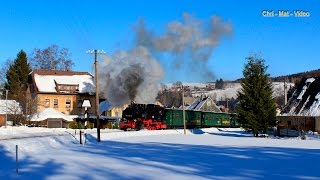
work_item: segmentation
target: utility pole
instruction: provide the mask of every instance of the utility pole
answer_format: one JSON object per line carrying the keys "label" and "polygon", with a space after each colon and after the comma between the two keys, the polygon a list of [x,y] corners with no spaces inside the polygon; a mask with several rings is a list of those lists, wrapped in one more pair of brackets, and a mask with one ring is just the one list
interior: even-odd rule
{"label": "utility pole", "polygon": [[5,123],[5,129],[7,126],[7,117],[8,109],[7,111],[8,107],[7,109],[7,103],[8,91],[10,90],[6,90],[6,110]]}
{"label": "utility pole", "polygon": [[182,84],[182,103],[183,113],[183,117],[184,131],[185,136],[186,134],[186,129],[185,114],[185,108],[184,103],[185,105],[184,100],[184,88]]}
{"label": "utility pole", "polygon": [[284,107],[287,103],[287,77],[285,77],[284,82]]}
{"label": "utility pole", "polygon": [[97,142],[100,142],[100,127],[99,110],[99,93],[98,76],[98,65],[97,56],[98,54],[102,54],[106,53],[102,50],[101,51],[95,50],[90,50],[86,52],[90,54],[94,54],[95,73],[95,80],[96,92],[95,90],[96,97],[95,95],[96,100],[95,100],[96,102],[95,107],[96,105],[95,111],[97,126]]}

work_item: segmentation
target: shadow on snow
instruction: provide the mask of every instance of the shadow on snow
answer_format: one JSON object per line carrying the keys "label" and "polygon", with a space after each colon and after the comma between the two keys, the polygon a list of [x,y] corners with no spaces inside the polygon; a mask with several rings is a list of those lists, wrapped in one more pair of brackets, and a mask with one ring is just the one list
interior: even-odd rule
{"label": "shadow on snow", "polygon": [[[248,147],[214,146],[182,144],[160,143],[155,142],[141,143],[133,143],[114,141],[103,141],[96,144],[96,138],[87,134],[88,143],[83,146],[76,144],[70,143],[70,147],[76,156],[77,152],[81,153],[81,157],[73,157],[71,160],[75,161],[82,158],[95,156],[103,160],[98,162],[91,162],[80,164],[84,169],[88,168],[88,175],[98,175],[91,178],[94,179],[98,178],[109,179],[148,179],[166,177],[163,175],[169,174],[176,178],[180,178],[184,176],[199,178],[212,179],[270,179],[275,178],[280,179],[319,178],[320,176],[316,163],[320,161],[320,153],[318,149],[281,148],[269,147]],[[49,177],[59,176],[61,172],[60,170],[66,168],[65,165],[53,159],[43,163],[36,162],[32,157],[28,157],[21,159],[19,164],[21,168],[19,174],[15,174],[15,160],[13,156],[14,152],[8,153],[0,144],[0,179],[45,179]],[[68,167],[68,169],[74,171],[71,178],[88,178],[83,174],[77,174],[75,169]],[[109,163],[110,159],[112,161],[120,161],[122,165]],[[131,165],[128,170],[128,165]]]}
{"label": "shadow on snow", "polygon": [[[261,179],[282,178],[286,179],[313,178],[320,178],[320,173],[313,162],[319,162],[320,158],[320,154],[319,149],[278,148],[274,147],[232,147],[195,145],[183,144],[159,143],[152,142],[146,143],[132,143],[113,141],[103,141],[97,144],[95,138],[88,134],[88,138],[91,143],[87,144],[85,149],[80,149],[89,153],[95,153],[107,157],[125,161],[137,165],[131,168],[143,166],[148,167],[141,169],[136,169],[135,172],[148,171],[145,169],[152,168],[158,168],[168,173],[185,176],[194,176],[211,179],[222,179],[226,178],[247,179]],[[129,175],[123,176],[122,171],[114,172],[112,168],[104,170],[111,173],[109,177],[127,179],[149,179],[145,177],[138,178],[133,174],[131,178]],[[95,152],[94,149],[103,149],[104,151]],[[232,134],[231,136],[238,137]]]}
{"label": "shadow on snow", "polygon": [[40,164],[34,160],[30,157],[28,156],[22,159],[19,159],[19,165],[18,167],[19,173],[16,173],[16,165],[15,152],[10,152],[6,151],[0,144],[0,179],[30,179],[34,180],[41,179],[45,179],[48,175],[57,173],[59,169],[63,168],[63,166],[62,165],[49,160],[46,162],[42,164]]}

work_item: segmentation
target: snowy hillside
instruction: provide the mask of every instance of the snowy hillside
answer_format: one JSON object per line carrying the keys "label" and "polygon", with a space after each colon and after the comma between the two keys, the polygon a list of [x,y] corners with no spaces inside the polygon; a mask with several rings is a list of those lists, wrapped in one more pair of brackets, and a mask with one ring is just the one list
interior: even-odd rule
{"label": "snowy hillside", "polygon": [[[101,136],[102,142],[96,143],[96,130],[87,130],[86,145],[79,145],[79,130],[75,135],[75,130],[35,128],[20,127],[16,128],[8,128],[0,128],[0,134],[5,137],[0,140],[0,179],[7,179],[191,179],[318,179],[320,175],[316,165],[320,158],[320,139],[316,136],[308,135],[307,140],[281,138],[255,138],[239,129],[222,129],[212,128],[187,131],[187,135],[183,135],[183,130],[139,131],[124,132],[117,130],[101,130]],[[19,174],[15,172],[15,145],[19,145]]]}
{"label": "snowy hillside", "polygon": [[[236,99],[237,97],[237,93],[241,88],[241,84],[239,83],[226,83],[224,89],[218,89],[207,91],[203,91],[203,90],[196,92],[193,93],[194,98],[195,97],[199,97],[202,95],[210,96],[211,97],[216,100],[225,100],[226,98],[230,99],[232,98]],[[284,83],[282,82],[273,82],[273,89],[274,93],[273,94],[274,96],[278,96],[283,95],[284,91]],[[188,86],[192,89],[194,89],[194,87],[203,88],[207,87],[210,84],[202,83],[183,83],[183,85]],[[288,90],[291,86],[295,86],[294,85],[293,83],[288,83],[287,86]],[[171,88],[172,84],[171,84],[166,85]]]}

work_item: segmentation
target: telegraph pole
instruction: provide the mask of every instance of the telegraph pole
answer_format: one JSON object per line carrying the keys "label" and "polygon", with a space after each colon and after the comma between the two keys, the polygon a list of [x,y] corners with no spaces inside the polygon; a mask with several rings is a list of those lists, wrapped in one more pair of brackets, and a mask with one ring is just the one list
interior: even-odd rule
{"label": "telegraph pole", "polygon": [[95,111],[97,126],[97,142],[100,142],[100,127],[99,110],[99,93],[98,76],[98,65],[97,56],[98,54],[102,54],[106,53],[102,50],[101,51],[95,50],[90,50],[86,52],[90,54],[94,54],[95,73],[95,78],[96,92],[95,90],[96,97],[95,95],[96,100],[95,100],[96,102],[95,107],[96,105]]}
{"label": "telegraph pole", "polygon": [[186,135],[186,129],[185,114],[185,108],[184,103],[185,105],[184,100],[184,88],[182,84],[182,103],[183,113],[183,117],[184,131],[184,135]]}
{"label": "telegraph pole", "polygon": [[10,90],[6,90],[6,110],[5,123],[5,128],[7,128],[7,121],[8,107],[7,109],[8,104],[7,106],[8,92]]}
{"label": "telegraph pole", "polygon": [[284,82],[284,107],[287,103],[287,77],[285,77]]}

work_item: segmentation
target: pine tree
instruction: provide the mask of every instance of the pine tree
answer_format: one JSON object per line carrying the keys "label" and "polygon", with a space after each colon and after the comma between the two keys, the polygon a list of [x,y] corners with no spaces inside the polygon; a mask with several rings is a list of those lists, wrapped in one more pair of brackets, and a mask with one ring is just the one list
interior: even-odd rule
{"label": "pine tree", "polygon": [[20,92],[20,83],[19,76],[13,63],[12,65],[10,65],[9,69],[6,74],[7,80],[6,84],[5,85],[5,89],[8,90],[8,99],[16,99]]}
{"label": "pine tree", "polygon": [[26,87],[25,86],[27,82],[27,79],[28,75],[31,71],[30,65],[29,65],[26,53],[22,50],[18,53],[15,63],[17,74],[19,75],[19,79],[21,83],[22,87]]}
{"label": "pine tree", "polygon": [[9,90],[8,95],[8,99],[12,99],[17,100],[20,102],[22,101],[24,97],[22,93],[24,89],[27,82],[27,77],[28,75],[31,71],[30,64],[29,66],[28,61],[26,53],[22,50],[17,54],[17,58],[14,61],[10,66],[6,74],[7,81],[5,85],[5,89]]}
{"label": "pine tree", "polygon": [[268,67],[265,64],[265,60],[255,55],[254,55],[247,58],[247,63],[244,68],[243,73],[244,78],[241,79],[242,90],[238,94],[238,99],[240,103],[237,109],[237,113],[239,114],[239,120],[243,127],[247,130],[251,130],[255,136],[258,136],[258,132],[261,131],[265,133],[269,127],[272,127],[276,125],[276,107],[275,102],[272,96],[272,84],[269,79],[270,75],[266,73]]}

